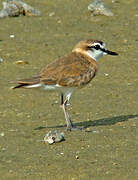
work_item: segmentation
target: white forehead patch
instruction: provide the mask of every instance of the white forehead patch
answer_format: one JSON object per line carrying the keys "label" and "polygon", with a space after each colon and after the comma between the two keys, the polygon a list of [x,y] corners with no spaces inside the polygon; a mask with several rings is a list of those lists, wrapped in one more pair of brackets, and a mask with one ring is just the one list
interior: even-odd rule
{"label": "white forehead patch", "polygon": [[98,45],[102,48],[106,48],[104,47],[106,46],[104,42],[102,45],[100,43],[96,42],[92,44],[95,46]]}

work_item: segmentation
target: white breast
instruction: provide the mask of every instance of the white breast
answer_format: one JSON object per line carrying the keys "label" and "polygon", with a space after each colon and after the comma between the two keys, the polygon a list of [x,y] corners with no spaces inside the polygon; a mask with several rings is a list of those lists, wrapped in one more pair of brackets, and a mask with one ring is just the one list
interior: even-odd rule
{"label": "white breast", "polygon": [[92,50],[94,51],[88,50],[87,53],[87,55],[96,61],[101,57],[105,54],[100,50]]}

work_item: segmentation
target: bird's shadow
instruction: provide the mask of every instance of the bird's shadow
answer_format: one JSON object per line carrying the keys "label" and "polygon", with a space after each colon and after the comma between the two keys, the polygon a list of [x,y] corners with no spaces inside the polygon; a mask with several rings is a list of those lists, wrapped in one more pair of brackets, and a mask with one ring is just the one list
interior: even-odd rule
{"label": "bird's shadow", "polygon": [[[98,120],[94,120],[86,121],[82,122],[74,123],[75,126],[81,126],[85,128],[87,128],[93,126],[100,126],[113,125],[120,122],[127,121],[130,119],[132,119],[138,117],[138,114],[134,114],[136,115],[124,115],[112,117],[104,118]],[[34,129],[36,130],[40,130],[46,128],[59,128],[66,127],[66,125],[62,125],[64,126],[47,126],[49,127],[40,126]]]}

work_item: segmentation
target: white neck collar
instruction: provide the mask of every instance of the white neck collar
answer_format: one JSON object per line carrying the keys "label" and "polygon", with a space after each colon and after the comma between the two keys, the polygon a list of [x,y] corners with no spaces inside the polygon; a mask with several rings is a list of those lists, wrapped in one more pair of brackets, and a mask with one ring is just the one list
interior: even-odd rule
{"label": "white neck collar", "polygon": [[87,55],[96,61],[98,61],[99,58],[103,56],[104,56],[103,52],[99,51],[95,51],[93,52],[90,50],[89,49],[86,53]]}

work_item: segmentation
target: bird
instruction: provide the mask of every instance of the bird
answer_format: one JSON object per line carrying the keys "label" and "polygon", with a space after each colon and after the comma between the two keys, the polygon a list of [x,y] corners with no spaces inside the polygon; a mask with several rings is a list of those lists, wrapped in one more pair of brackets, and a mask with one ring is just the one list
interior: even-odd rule
{"label": "bird", "polygon": [[69,103],[70,98],[73,92],[84,87],[91,82],[91,81],[95,76],[97,72],[98,68],[98,62],[97,64],[98,59],[105,55],[112,55],[117,57],[118,53],[111,51],[107,50],[104,42],[97,40],[90,39],[86,40],[83,40],[78,42],[72,50],[72,52],[58,59],[47,65],[38,73],[39,74],[30,78],[18,80],[16,81],[16,85],[11,89],[16,89],[20,88],[31,89],[31,88],[35,89],[37,88],[48,91],[58,91],[61,98],[61,104],[60,104],[63,110],[67,126],[66,128],[68,131],[82,129],[82,127],[78,127],[74,125],[71,119],[67,110],[67,107]]}

